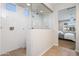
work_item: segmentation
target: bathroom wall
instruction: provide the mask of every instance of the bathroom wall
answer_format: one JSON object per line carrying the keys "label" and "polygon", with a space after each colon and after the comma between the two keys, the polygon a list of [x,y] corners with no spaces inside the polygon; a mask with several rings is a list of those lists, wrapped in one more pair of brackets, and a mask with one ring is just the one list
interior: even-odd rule
{"label": "bathroom wall", "polygon": [[[28,46],[27,51],[27,55],[37,56],[42,55],[49,49],[54,46],[58,46],[58,36],[57,29],[58,31],[57,27],[58,29],[57,25],[58,27],[57,23],[58,25],[58,20],[54,20],[57,19],[56,15],[56,14],[52,12],[53,13],[51,13],[47,15],[48,14],[44,15],[43,16],[43,21],[44,19],[45,23],[49,23],[46,25],[49,25],[50,29],[34,29],[30,30],[29,36],[27,41],[28,45],[26,46]],[[54,18],[55,16],[56,18]],[[37,20],[37,19],[36,18],[36,20]]]}
{"label": "bathroom wall", "polygon": [[52,38],[53,36],[53,40],[51,41],[53,41],[53,45],[56,46],[58,46],[58,33],[57,35],[58,31],[58,20],[56,20],[57,18],[56,14],[57,15],[55,10],[55,6],[52,7],[52,5],[48,3],[44,3],[47,7],[53,11],[53,12],[48,15],[45,19],[48,19],[49,23],[48,26],[49,24],[49,28],[53,31],[52,34],[53,32]]}
{"label": "bathroom wall", "polygon": [[[0,18],[0,53],[1,51],[1,16]],[[0,5],[0,17],[1,15],[1,3]]]}
{"label": "bathroom wall", "polygon": [[78,51],[79,53],[79,4],[76,4],[76,51]]}
{"label": "bathroom wall", "polygon": [[52,12],[49,16],[50,21],[49,24],[51,28],[53,31],[53,45],[58,46],[58,22],[57,17],[58,19],[57,14],[56,12],[58,11],[55,10],[55,6],[52,5],[48,3],[49,4],[44,4],[47,5],[52,11],[53,9],[53,14]]}
{"label": "bathroom wall", "polygon": [[[57,41],[55,41],[55,39],[54,39],[55,37],[54,37],[55,35],[54,33],[56,32],[52,29],[52,24],[53,23],[51,18],[52,16],[50,16],[51,14],[49,14],[47,15],[47,14],[43,14],[43,15],[36,15],[35,18],[31,20],[34,20],[34,22],[36,22],[35,24],[37,23],[38,25],[37,26],[39,26],[39,27],[35,28],[35,29],[32,29],[28,31],[30,33],[28,34],[28,39],[27,39],[27,55],[29,55],[29,56],[40,56],[40,55],[43,55],[49,49],[55,45],[59,45],[57,44]],[[39,26],[39,24],[42,26]],[[46,24],[48,27],[46,27]],[[40,23],[38,24],[38,23]],[[37,21],[37,22],[36,22]]]}
{"label": "bathroom wall", "polygon": [[29,34],[27,42],[28,43],[27,48],[28,46],[27,51],[27,55],[32,56],[40,56],[44,54],[47,50],[54,46],[54,43],[52,43],[56,41],[53,40],[54,33],[53,35],[54,31],[50,29],[31,29],[33,30],[29,30]]}
{"label": "bathroom wall", "polygon": [[[1,8],[2,10],[2,16],[0,16],[1,17],[4,19],[1,19],[2,25],[3,29],[2,27],[1,36],[1,42],[0,40],[1,44],[2,48],[1,46],[2,50],[1,48],[2,51],[0,52],[2,53],[12,50],[19,48],[25,48],[26,46],[26,42],[25,44],[26,40],[26,36],[28,35],[26,35],[28,27],[28,22],[29,24],[28,19],[28,15],[26,18],[23,13],[24,13],[24,8],[17,6],[16,7],[16,12],[13,12],[9,10],[6,10],[5,5],[4,3],[2,6],[2,9],[0,6],[0,10]],[[14,30],[10,30],[10,27],[14,27]]]}

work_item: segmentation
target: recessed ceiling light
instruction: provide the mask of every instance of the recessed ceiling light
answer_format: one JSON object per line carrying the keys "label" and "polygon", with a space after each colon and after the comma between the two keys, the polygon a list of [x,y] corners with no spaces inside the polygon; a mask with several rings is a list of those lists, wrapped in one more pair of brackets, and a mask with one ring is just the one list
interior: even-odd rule
{"label": "recessed ceiling light", "polygon": [[41,10],[40,12],[42,13],[44,11]]}
{"label": "recessed ceiling light", "polygon": [[27,6],[31,6],[31,4],[29,3],[26,4]]}

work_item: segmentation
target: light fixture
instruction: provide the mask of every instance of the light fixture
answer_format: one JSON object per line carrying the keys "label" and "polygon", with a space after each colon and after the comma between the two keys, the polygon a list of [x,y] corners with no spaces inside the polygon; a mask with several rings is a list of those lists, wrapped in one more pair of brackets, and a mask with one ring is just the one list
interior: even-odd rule
{"label": "light fixture", "polygon": [[40,12],[43,13],[42,9]]}
{"label": "light fixture", "polygon": [[27,6],[31,6],[31,4],[29,3],[26,4]]}

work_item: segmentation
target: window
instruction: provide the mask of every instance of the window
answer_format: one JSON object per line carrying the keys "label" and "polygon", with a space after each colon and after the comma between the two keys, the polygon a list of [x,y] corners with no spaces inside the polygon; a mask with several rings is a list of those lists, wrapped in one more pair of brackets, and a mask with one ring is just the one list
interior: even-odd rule
{"label": "window", "polygon": [[6,9],[9,11],[16,12],[16,5],[15,5],[11,3],[7,3],[6,5]]}
{"label": "window", "polygon": [[29,16],[29,9],[27,8],[28,9],[24,9],[24,16]]}

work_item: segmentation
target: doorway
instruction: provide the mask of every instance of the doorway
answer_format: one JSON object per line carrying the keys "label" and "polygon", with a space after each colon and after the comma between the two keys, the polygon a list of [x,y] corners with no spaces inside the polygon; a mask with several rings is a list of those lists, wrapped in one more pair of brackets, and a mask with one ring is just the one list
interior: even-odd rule
{"label": "doorway", "polygon": [[74,6],[69,8],[68,8],[58,11],[58,25],[59,29],[58,30],[58,34],[59,46],[64,47],[70,49],[75,50],[76,44],[76,31],[75,27],[76,23],[76,7]]}

